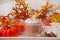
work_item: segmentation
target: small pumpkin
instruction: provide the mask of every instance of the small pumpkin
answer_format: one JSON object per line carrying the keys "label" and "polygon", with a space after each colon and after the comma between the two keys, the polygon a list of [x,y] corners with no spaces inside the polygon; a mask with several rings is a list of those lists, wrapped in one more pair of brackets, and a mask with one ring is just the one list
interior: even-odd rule
{"label": "small pumpkin", "polygon": [[17,28],[13,25],[9,25],[11,26],[5,26],[0,30],[1,32],[1,36],[4,37],[16,36],[20,35],[19,34]]}
{"label": "small pumpkin", "polygon": [[0,16],[0,23],[2,23],[4,25],[8,25],[9,24],[11,19],[9,18],[11,17],[4,16]]}
{"label": "small pumpkin", "polygon": [[9,24],[11,19],[8,17],[3,17],[4,21],[3,22],[4,25],[8,25]]}
{"label": "small pumpkin", "polygon": [[25,23],[20,21],[15,20],[12,24],[16,26],[20,33],[21,35],[24,31]]}

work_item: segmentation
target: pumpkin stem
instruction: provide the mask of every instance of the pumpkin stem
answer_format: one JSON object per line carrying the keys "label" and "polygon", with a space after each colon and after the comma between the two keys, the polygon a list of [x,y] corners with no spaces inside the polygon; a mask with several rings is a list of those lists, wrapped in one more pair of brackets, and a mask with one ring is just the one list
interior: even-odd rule
{"label": "pumpkin stem", "polygon": [[10,25],[7,25],[7,28],[10,29]]}
{"label": "pumpkin stem", "polygon": [[5,19],[7,18],[3,17],[5,21]]}

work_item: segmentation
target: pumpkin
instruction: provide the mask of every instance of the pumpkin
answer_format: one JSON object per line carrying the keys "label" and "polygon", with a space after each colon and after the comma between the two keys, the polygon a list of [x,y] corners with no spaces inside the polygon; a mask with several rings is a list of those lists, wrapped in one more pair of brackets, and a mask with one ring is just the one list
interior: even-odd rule
{"label": "pumpkin", "polygon": [[4,21],[3,22],[4,25],[8,25],[9,24],[11,19],[8,17],[3,17]]}
{"label": "pumpkin", "polygon": [[14,21],[13,24],[14,25],[16,26],[20,33],[20,35],[23,31],[24,33],[24,29],[25,23],[24,22],[16,21]]}
{"label": "pumpkin", "polygon": [[1,32],[1,36],[4,37],[16,36],[20,35],[19,34],[17,28],[13,25],[9,25],[11,26],[5,26],[0,30]]}
{"label": "pumpkin", "polygon": [[0,23],[2,23],[4,25],[8,25],[10,22],[10,18],[6,16],[0,16]]}

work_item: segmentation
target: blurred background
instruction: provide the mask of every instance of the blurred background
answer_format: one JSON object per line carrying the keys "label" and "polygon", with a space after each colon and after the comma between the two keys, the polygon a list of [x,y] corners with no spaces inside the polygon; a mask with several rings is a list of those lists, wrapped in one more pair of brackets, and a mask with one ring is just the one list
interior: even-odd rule
{"label": "blurred background", "polygon": [[[11,12],[13,7],[15,4],[15,0],[0,0],[0,15],[6,15]],[[40,9],[40,6],[46,5],[45,4],[47,0],[26,0],[26,1],[29,5],[30,7],[36,9]],[[57,9],[58,7],[58,10],[60,6],[59,3],[60,5],[60,0],[49,0],[49,3],[55,5]]]}

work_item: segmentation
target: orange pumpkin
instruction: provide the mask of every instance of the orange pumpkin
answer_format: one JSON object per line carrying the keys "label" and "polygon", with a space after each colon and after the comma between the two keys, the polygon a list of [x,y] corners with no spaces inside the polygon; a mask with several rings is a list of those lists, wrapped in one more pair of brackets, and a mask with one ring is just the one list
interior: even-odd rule
{"label": "orange pumpkin", "polygon": [[8,25],[9,24],[11,19],[8,17],[4,17],[3,25],[4,23],[4,25]]}
{"label": "orange pumpkin", "polygon": [[19,34],[18,31],[16,27],[12,25],[8,26],[4,26],[0,31],[1,31],[1,36],[4,37],[16,36],[20,35]]}
{"label": "orange pumpkin", "polygon": [[22,32],[24,32],[24,28],[25,24],[24,22],[16,21],[14,21],[13,24],[14,25],[17,27],[21,35]]}

